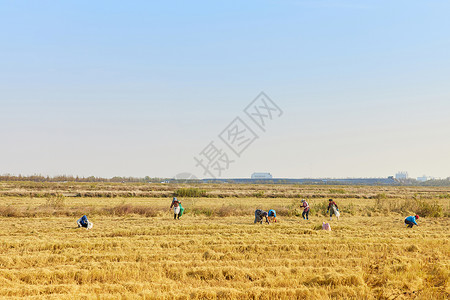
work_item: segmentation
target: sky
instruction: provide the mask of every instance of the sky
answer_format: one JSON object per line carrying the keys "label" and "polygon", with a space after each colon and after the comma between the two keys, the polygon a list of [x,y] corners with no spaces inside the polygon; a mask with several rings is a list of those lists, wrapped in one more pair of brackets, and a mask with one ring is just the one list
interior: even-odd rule
{"label": "sky", "polygon": [[[227,1],[0,1],[0,174],[101,176],[172,177],[180,173],[190,173],[199,178],[219,177],[224,178],[249,177],[254,172],[269,172],[276,178],[313,178],[386,177],[405,170],[413,177],[425,175],[443,178],[450,177],[450,17],[450,2],[442,0],[418,1],[285,0]],[[246,106],[259,108],[259,115],[245,114]],[[265,107],[257,96],[265,92]],[[265,120],[263,129],[256,123]]]}

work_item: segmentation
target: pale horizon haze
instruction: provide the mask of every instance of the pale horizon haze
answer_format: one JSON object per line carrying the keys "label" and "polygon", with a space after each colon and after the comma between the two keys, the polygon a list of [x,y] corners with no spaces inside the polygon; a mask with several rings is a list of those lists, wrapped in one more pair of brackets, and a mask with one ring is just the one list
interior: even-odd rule
{"label": "pale horizon haze", "polygon": [[[200,178],[210,177],[197,167],[194,159],[212,140],[235,161],[218,178],[250,177],[253,172],[269,172],[276,178],[308,178],[387,177],[406,170],[413,178],[424,175],[445,178],[450,176],[450,17],[450,1],[303,1],[299,0],[225,1],[0,1],[0,174],[97,176],[170,177],[186,171]],[[219,135],[238,116],[259,136],[237,157],[219,140]],[[263,91],[283,111],[266,122],[265,133],[242,111]]]}

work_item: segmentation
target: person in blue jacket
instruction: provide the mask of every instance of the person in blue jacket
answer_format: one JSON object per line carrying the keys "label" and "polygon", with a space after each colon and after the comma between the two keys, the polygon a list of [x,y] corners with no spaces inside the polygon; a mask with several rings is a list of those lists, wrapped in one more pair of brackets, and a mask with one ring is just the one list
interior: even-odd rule
{"label": "person in blue jacket", "polygon": [[83,215],[79,220],[78,218],[77,222],[78,227],[83,227],[87,229],[91,229],[93,225],[89,220],[88,222],[88,219],[86,215]]}
{"label": "person in blue jacket", "polygon": [[276,223],[277,222],[276,215],[276,211],[272,209],[271,208],[268,212],[268,217],[270,222]]}
{"label": "person in blue jacket", "polygon": [[408,216],[405,220],[405,224],[408,225],[408,228],[412,228],[414,225],[418,226],[417,222],[415,221],[419,219],[419,216],[417,215],[414,216]]}

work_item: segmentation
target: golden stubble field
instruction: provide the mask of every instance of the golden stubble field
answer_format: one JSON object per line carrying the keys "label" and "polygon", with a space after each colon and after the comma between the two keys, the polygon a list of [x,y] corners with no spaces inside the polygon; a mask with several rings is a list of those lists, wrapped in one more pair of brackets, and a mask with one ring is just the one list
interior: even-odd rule
{"label": "golden stubble field", "polygon": [[[420,227],[406,229],[403,222],[405,216],[394,211],[397,203],[408,200],[409,195],[395,199],[395,188],[373,187],[365,191],[366,195],[384,194],[378,197],[345,197],[358,188],[352,187],[324,190],[319,186],[316,193],[342,194],[342,198],[334,197],[342,212],[341,220],[331,220],[332,232],[320,231],[322,222],[330,219],[318,212],[327,198],[309,199],[313,211],[308,222],[295,215],[295,199],[288,198],[248,197],[217,198],[199,197],[180,197],[187,211],[180,221],[175,221],[168,208],[172,198],[153,198],[139,197],[117,198],[67,197],[59,204],[44,197],[0,196],[0,298],[107,299],[334,299],[448,299],[450,295],[449,283],[450,257],[448,204],[450,200],[444,197],[442,188],[434,194],[433,188],[426,188],[423,198],[444,209],[441,217],[424,217],[419,220]],[[273,207],[282,212],[279,223],[268,225],[253,225],[253,212],[255,208],[269,209]],[[92,230],[76,229],[77,212],[84,209],[93,213],[88,216],[95,226]],[[119,206],[149,207],[155,209],[150,216],[135,211],[95,210],[99,207],[106,209]],[[268,193],[274,189],[290,187],[258,187]],[[304,187],[309,193],[314,194],[314,187]],[[211,190],[220,190],[221,186],[210,186]],[[417,189],[410,196],[417,198]]]}

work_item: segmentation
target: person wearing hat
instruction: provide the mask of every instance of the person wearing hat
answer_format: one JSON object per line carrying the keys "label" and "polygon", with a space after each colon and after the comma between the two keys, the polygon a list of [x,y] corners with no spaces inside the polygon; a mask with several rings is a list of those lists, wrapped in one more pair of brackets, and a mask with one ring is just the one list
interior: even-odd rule
{"label": "person wearing hat", "polygon": [[270,222],[276,223],[277,222],[276,215],[276,211],[272,209],[271,208],[268,212],[269,223]]}
{"label": "person wearing hat", "polygon": [[179,221],[180,216],[181,206],[181,202],[175,197],[173,197],[172,203],[170,207],[171,210],[173,206],[174,212],[174,219],[178,219]]}
{"label": "person wearing hat", "polygon": [[413,216],[408,216],[405,220],[405,224],[409,226],[406,228],[411,228],[415,225],[418,226],[417,222],[415,221],[419,219],[419,216],[417,215]]}
{"label": "person wearing hat", "polygon": [[309,220],[309,215],[310,207],[306,200],[304,199],[302,199],[301,202],[302,202],[302,206],[301,206],[304,210],[303,209],[302,215],[303,219]]}
{"label": "person wearing hat", "polygon": [[337,204],[332,200],[334,199],[329,199],[329,203],[327,211],[327,213],[330,212],[330,220],[332,220],[332,215],[335,214],[338,220],[340,215]]}

